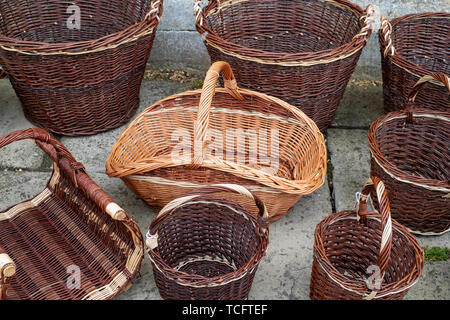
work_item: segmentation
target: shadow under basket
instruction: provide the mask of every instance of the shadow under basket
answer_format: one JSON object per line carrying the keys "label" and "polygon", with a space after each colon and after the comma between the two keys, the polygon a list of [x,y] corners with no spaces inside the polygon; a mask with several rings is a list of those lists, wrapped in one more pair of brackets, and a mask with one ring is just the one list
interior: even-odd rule
{"label": "shadow under basket", "polygon": [[[156,284],[162,298],[172,300],[247,300],[256,271],[261,260],[264,256],[268,245],[268,218],[267,211],[263,203],[253,194],[243,187],[235,185],[218,185],[202,188],[194,191],[185,197],[176,199],[161,211],[158,217],[153,221],[147,236],[148,252],[152,263]],[[224,192],[235,192],[248,197],[255,202],[260,211],[258,217],[253,215],[239,204],[225,199],[208,196],[209,193],[222,193]]]}
{"label": "shadow under basket", "polygon": [[[16,1],[0,0],[0,65],[3,69],[0,76],[8,76],[15,91],[20,100],[26,118],[35,125],[53,133],[70,136],[92,135],[118,127],[128,122],[135,113],[139,105],[139,96],[141,84],[163,8],[163,0],[113,1],[96,0],[92,1],[77,1],[72,14],[68,13],[71,5],[66,1],[56,0]],[[77,12],[77,7],[80,15],[80,26],[76,28],[69,26],[71,16]]]}

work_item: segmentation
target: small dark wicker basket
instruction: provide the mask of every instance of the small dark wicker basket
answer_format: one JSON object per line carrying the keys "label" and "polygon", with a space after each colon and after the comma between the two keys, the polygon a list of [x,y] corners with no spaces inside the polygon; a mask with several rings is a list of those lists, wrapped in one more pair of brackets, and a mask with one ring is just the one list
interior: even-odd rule
{"label": "small dark wicker basket", "polygon": [[[266,208],[259,198],[242,186],[234,185],[214,185],[193,191],[184,197],[176,199],[167,205],[153,222],[147,235],[147,245],[150,258],[152,262],[155,280],[162,298],[178,300],[243,300],[247,299],[256,272],[260,262],[265,255],[269,240],[268,221],[268,213]],[[259,210],[259,216],[253,216],[239,204],[225,199],[218,199],[204,195],[231,191],[254,200]]]}
{"label": "small dark wicker basket", "polygon": [[[450,96],[450,87],[447,76],[442,75],[424,76],[413,89],[410,94],[409,103],[405,110],[393,112],[381,117],[372,124],[368,134],[370,148],[372,156],[371,174],[376,175],[384,182],[391,198],[391,202],[393,218],[408,228],[414,233],[425,235],[440,235],[450,230],[450,112],[441,112],[427,109],[413,108],[408,107],[414,105],[414,100],[427,81],[441,81],[446,86],[447,92],[441,95],[444,100]],[[429,92],[424,90],[422,95],[426,96]]]}
{"label": "small dark wicker basket", "polygon": [[[435,73],[450,74],[450,14],[444,12],[412,14],[394,19],[390,22],[384,17],[381,18],[382,26],[379,32],[379,39],[381,51],[383,76],[384,108],[386,113],[401,110],[407,101],[410,89],[421,77]],[[414,106],[439,111],[449,112],[450,100],[448,95],[446,96],[446,88],[440,83],[427,83],[426,88],[426,95],[418,95]]]}
{"label": "small dark wicker basket", "polygon": [[374,10],[370,5],[365,12],[358,6],[345,0],[326,0],[322,1],[300,0],[284,1],[262,0],[213,0],[202,10],[200,6],[201,0],[195,0],[196,28],[203,38],[212,61],[227,61],[236,71],[236,76],[239,86],[274,96],[298,107],[315,122],[322,132],[326,131],[332,122],[349,80],[356,66],[362,51],[371,35]]}
{"label": "small dark wicker basket", "polygon": [[[3,77],[7,74],[21,102],[26,118],[34,124],[54,133],[71,136],[94,134],[118,127],[129,121],[138,108],[140,87],[163,7],[163,0],[139,0],[135,1],[101,0],[79,0],[71,2],[59,0],[20,0],[16,1],[0,0],[0,63]],[[73,4],[80,8],[80,29],[69,28],[70,8]]]}
{"label": "small dark wicker basket", "polygon": [[[317,225],[314,240],[314,256],[311,279],[310,298],[314,300],[400,300],[419,279],[424,266],[424,253],[414,237],[399,223],[391,219],[389,201],[384,185],[378,178],[372,177],[364,188],[362,193],[357,195],[358,200],[356,210],[340,212],[331,215]],[[367,200],[371,193],[376,194],[381,207],[380,213],[367,211],[368,205]]]}

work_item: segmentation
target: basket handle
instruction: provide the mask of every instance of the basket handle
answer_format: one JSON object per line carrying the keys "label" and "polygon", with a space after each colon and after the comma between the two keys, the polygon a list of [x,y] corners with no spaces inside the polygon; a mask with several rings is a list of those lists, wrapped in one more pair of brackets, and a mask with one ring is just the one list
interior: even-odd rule
{"label": "basket handle", "polygon": [[392,26],[389,21],[385,16],[381,16],[380,40],[381,40],[383,45],[385,48],[384,53],[383,53],[385,58],[389,55],[393,56],[396,54],[396,50],[393,44],[392,39]]}
{"label": "basket handle", "polygon": [[414,103],[415,100],[418,94],[426,83],[429,82],[436,81],[443,84],[450,92],[450,80],[448,76],[444,74],[429,74],[431,75],[426,75],[424,76],[414,85],[409,94],[407,104],[405,108],[410,104]]}
{"label": "basket handle", "polygon": [[355,35],[353,39],[364,38],[362,39],[368,40],[369,37],[373,29],[373,24],[375,21],[375,10],[374,6],[369,4],[366,9],[364,13],[365,14],[360,17],[361,20],[364,20],[363,26],[359,33]]}
{"label": "basket handle", "polygon": [[207,145],[206,141],[207,131],[209,126],[210,112],[213,99],[214,98],[216,85],[220,74],[222,74],[224,81],[224,88],[230,95],[239,100],[245,100],[239,92],[236,80],[230,65],[226,62],[220,61],[214,63],[209,69],[205,78],[200,99],[197,117],[197,121],[194,128],[195,150],[193,160],[191,167],[195,169],[200,167],[203,161],[205,149]]}
{"label": "basket handle", "polygon": [[49,133],[45,130],[37,128],[29,128],[29,129],[14,131],[0,138],[0,149],[12,143],[20,140],[33,139],[38,146],[61,168],[71,177],[73,184],[81,189],[103,210],[115,220],[122,221],[128,219],[125,211],[118,206],[87,174],[83,165],[75,160],[69,150],[61,143]]}
{"label": "basket handle", "polygon": [[381,276],[384,277],[385,270],[390,260],[392,245],[392,224],[389,199],[383,182],[378,177],[371,177],[364,187],[362,193],[357,194],[357,213],[360,218],[362,223],[367,223],[368,205],[367,200],[372,195],[376,195],[379,203],[381,219],[382,236],[378,261],[378,267],[380,268]]}

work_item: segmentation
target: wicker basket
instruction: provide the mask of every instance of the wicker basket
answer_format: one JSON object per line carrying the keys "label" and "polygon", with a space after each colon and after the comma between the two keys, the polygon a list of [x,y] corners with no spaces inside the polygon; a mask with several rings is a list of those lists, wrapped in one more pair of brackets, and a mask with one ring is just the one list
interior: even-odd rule
{"label": "wicker basket", "polygon": [[[417,108],[407,109],[390,113],[380,118],[373,123],[369,131],[369,143],[372,156],[372,175],[377,175],[385,184],[391,199],[393,218],[410,229],[411,232],[426,235],[438,235],[450,231],[450,113]],[[423,77],[414,88],[409,96],[410,104],[414,104],[414,99],[427,80],[439,81],[446,79],[443,74]],[[443,99],[450,96],[450,87],[448,80],[444,82],[448,91],[442,95]],[[423,96],[427,95],[425,90]]]}
{"label": "wicker basket", "polygon": [[53,173],[45,189],[34,198],[14,206],[0,213],[0,299],[22,300],[97,299],[111,299],[128,288],[139,269],[144,255],[144,241],[137,225],[110,197],[91,180],[80,163],[76,162],[68,150],[52,136],[42,129],[28,129],[14,132],[0,138],[0,148],[18,140],[34,139],[37,145],[48,154],[54,162]]}
{"label": "wicker basket", "polygon": [[[450,24],[450,13],[421,13],[408,15],[395,19],[390,22],[384,17],[381,18],[382,26],[379,32],[379,38],[382,60],[384,99],[384,108],[386,113],[394,111],[401,110],[407,101],[410,88],[423,76],[437,73],[450,74],[450,48],[449,44]],[[416,102],[417,107],[449,112],[450,99],[446,92],[446,88],[439,83],[427,83],[426,95],[418,96]]]}
{"label": "wicker basket", "polygon": [[[266,207],[257,196],[251,193],[242,186],[232,185],[216,185],[196,190],[184,197],[176,199],[162,209],[158,216],[152,223],[147,236],[147,248],[152,264],[156,283],[162,298],[177,300],[243,300],[247,299],[256,272],[260,262],[265,255],[269,241],[268,214]],[[256,216],[237,203],[206,195],[214,193],[231,191],[244,196],[257,205],[260,213]]]}
{"label": "wicker basket", "polygon": [[[59,0],[20,0],[16,1],[0,0],[0,64],[9,78],[21,102],[26,118],[34,124],[54,133],[71,136],[96,134],[123,125],[134,115],[139,105],[139,95],[141,83],[163,7],[163,0],[112,1],[100,0],[82,0],[71,2]],[[71,4],[80,7],[80,29],[69,28]]]}
{"label": "wicker basket", "polygon": [[[314,122],[298,109],[278,99],[252,91],[238,88],[231,67],[226,62],[216,62],[206,76],[203,89],[174,95],[157,102],[137,117],[119,137],[106,163],[107,174],[112,177],[120,177],[135,193],[157,211],[174,199],[180,197],[189,190],[212,184],[227,183],[243,185],[260,197],[268,206],[271,222],[280,218],[304,195],[311,193],[323,185],[326,175],[326,164],[327,158],[324,139]],[[221,71],[224,77],[225,89],[215,89]],[[253,206],[248,200],[242,199],[248,206]]]}
{"label": "wicker basket", "polygon": [[201,0],[195,0],[196,28],[202,35],[212,61],[226,61],[237,71],[236,76],[239,86],[274,96],[298,107],[316,123],[321,131],[325,132],[332,122],[349,80],[355,68],[364,47],[371,34],[374,10],[370,5],[365,13],[360,7],[344,0],[331,0],[317,1],[305,0],[285,1],[263,0],[213,0],[202,10],[200,6]]}
{"label": "wicker basket", "polygon": [[[314,242],[314,256],[311,279],[310,294],[311,299],[318,300],[343,300],[402,299],[413,285],[418,281],[424,266],[424,253],[415,239],[404,227],[394,220],[391,220],[389,202],[384,185],[378,178],[373,177],[365,187],[362,193],[357,195],[358,201],[356,210],[333,214],[318,224],[316,228]],[[381,213],[367,211],[367,199],[370,193],[376,194],[381,204]]]}

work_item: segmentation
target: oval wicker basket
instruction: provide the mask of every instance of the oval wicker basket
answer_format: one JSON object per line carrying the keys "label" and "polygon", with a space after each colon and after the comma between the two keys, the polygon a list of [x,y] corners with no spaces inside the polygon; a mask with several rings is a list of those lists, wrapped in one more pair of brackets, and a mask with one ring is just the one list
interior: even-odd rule
{"label": "oval wicker basket", "polygon": [[[372,160],[371,173],[378,176],[385,184],[391,199],[393,218],[408,228],[411,232],[426,235],[438,235],[450,231],[450,113],[418,108],[411,109],[407,109],[390,113],[380,118],[372,124],[368,134]],[[444,75],[424,76],[410,93],[409,103],[414,105],[414,100],[418,93],[427,81],[442,81],[447,87],[447,92],[443,94],[443,98],[450,95],[450,86]],[[422,96],[426,96],[426,90]]]}
{"label": "oval wicker basket", "polygon": [[[278,99],[252,91],[238,88],[231,67],[223,61],[213,64],[206,77],[202,90],[190,91],[174,95],[157,102],[136,118],[121,135],[112,150],[106,164],[107,174],[112,177],[119,177],[141,198],[157,211],[172,200],[185,194],[188,190],[211,184],[226,183],[243,185],[258,195],[268,206],[271,221],[279,219],[304,195],[313,192],[322,186],[325,180],[327,155],[323,136],[313,121],[298,109]],[[225,80],[225,89],[214,88],[221,72]],[[242,199],[247,205],[253,206],[248,200]]]}
{"label": "oval wicker basket", "polygon": [[[415,239],[401,224],[391,219],[389,201],[384,185],[378,178],[372,177],[364,188],[362,193],[357,195],[358,202],[356,210],[340,212],[331,215],[317,225],[314,240],[314,256],[311,279],[310,296],[312,300],[369,300],[402,299],[421,276],[424,265],[424,253]],[[367,200],[371,193],[376,195],[381,206],[380,213],[367,211],[368,206]]]}
{"label": "oval wicker basket", "polygon": [[[180,300],[247,300],[258,265],[265,255],[269,241],[268,214],[266,207],[260,199],[242,186],[234,185],[215,185],[192,191],[186,196],[174,200],[161,210],[158,216],[152,223],[147,236],[147,249],[152,263],[156,284],[163,299]],[[207,195],[219,192],[233,192],[246,197],[258,206],[259,212],[256,217],[239,204],[225,199],[217,198]]]}
{"label": "oval wicker basket", "polygon": [[365,12],[358,6],[344,0],[332,0],[316,1],[306,0],[284,1],[262,0],[211,0],[202,11],[199,0],[195,0],[196,28],[202,35],[212,61],[226,61],[237,71],[236,76],[239,86],[274,96],[298,107],[316,123],[322,132],[326,131],[333,121],[338,106],[364,47],[372,32],[374,8],[370,5]]}
{"label": "oval wicker basket", "polygon": [[[384,103],[385,112],[401,110],[407,101],[410,88],[423,76],[438,73],[450,75],[450,46],[449,42],[450,26],[450,14],[444,12],[412,14],[394,19],[390,22],[384,17],[381,18],[382,26],[379,32],[379,38],[382,60]],[[446,88],[440,83],[427,83],[426,88],[426,94],[418,96],[415,103],[416,107],[449,112],[450,99],[446,92]]]}
{"label": "oval wicker basket", "polygon": [[53,173],[45,189],[34,198],[16,205],[4,211],[0,211],[0,300],[49,300],[110,299],[128,289],[140,268],[144,255],[144,243],[142,235],[137,225],[87,174],[82,164],[77,162],[66,148],[45,130],[33,128],[13,132],[0,138],[0,148],[18,140],[31,139],[54,161]]}
{"label": "oval wicker basket", "polygon": [[0,0],[0,64],[3,76],[7,74],[21,102],[26,118],[34,124],[54,133],[71,136],[96,134],[123,125],[134,115],[139,105],[139,92],[145,69],[163,8],[163,0],[113,1],[98,0],[94,1],[81,0],[75,2],[79,9],[80,19],[79,30],[76,25],[69,24],[74,3],[58,0],[15,1],[13,6],[9,0]]}

